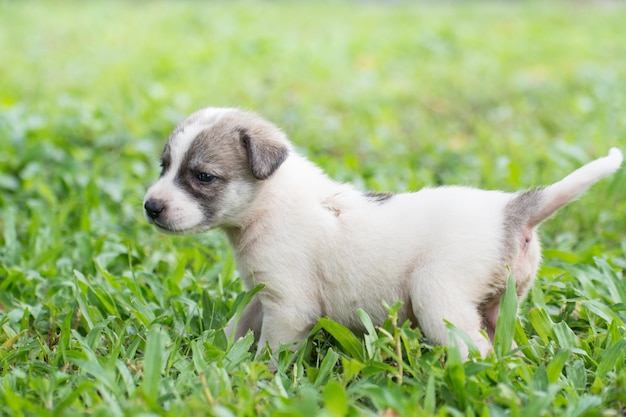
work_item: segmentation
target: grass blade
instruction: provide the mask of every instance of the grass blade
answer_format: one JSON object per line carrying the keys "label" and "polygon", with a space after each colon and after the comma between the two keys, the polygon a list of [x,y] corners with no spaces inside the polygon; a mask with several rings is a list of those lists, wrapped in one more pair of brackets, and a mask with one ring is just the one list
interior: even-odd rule
{"label": "grass blade", "polygon": [[607,350],[602,357],[601,361],[598,365],[596,372],[596,378],[601,380],[601,379],[605,378],[609,371],[619,366],[619,365],[624,366],[624,352],[626,348],[626,339],[621,339]]}
{"label": "grass blade", "polygon": [[608,323],[612,323],[614,320],[623,325],[623,323],[619,316],[612,311],[610,307],[597,300],[586,300],[581,303],[584,307]]}
{"label": "grass blade", "polygon": [[565,365],[566,362],[570,356],[571,352],[567,349],[563,349],[558,351],[554,358],[550,362],[546,368],[546,372],[549,384],[553,384],[557,382]]}
{"label": "grass blade", "polygon": [[541,338],[545,344],[549,343],[553,336],[553,330],[554,324],[545,310],[541,308],[533,308],[528,312],[528,317],[533,327],[537,333]]}
{"label": "grass blade", "polygon": [[321,318],[311,332],[313,334],[323,329],[329,333],[341,346],[346,354],[360,361],[365,361],[365,354],[362,342],[346,327],[328,318]]}
{"label": "grass blade", "polygon": [[161,379],[161,375],[164,365],[164,353],[166,350],[166,336],[160,326],[153,326],[150,330],[147,337],[143,368],[143,381],[142,385],[143,391],[148,398],[156,399],[159,394],[159,387]]}
{"label": "grass blade", "polygon": [[332,416],[342,417],[346,415],[349,409],[349,399],[344,386],[342,386],[337,380],[332,380],[327,383],[322,392],[322,397],[326,411]]}
{"label": "grass blade", "polygon": [[512,275],[508,276],[505,292],[500,301],[498,318],[494,338],[494,347],[496,355],[501,360],[506,354],[510,352],[514,338],[518,304],[515,281]]}
{"label": "grass blade", "polygon": [[456,336],[450,335],[450,345],[448,349],[448,356],[445,368],[445,374],[448,385],[451,391],[453,392],[461,410],[465,410],[467,403],[466,378],[465,370],[463,364],[463,360],[461,356],[459,344],[460,339]]}
{"label": "grass blade", "polygon": [[606,285],[609,290],[612,302],[616,304],[618,303],[622,303],[626,304],[626,281],[620,278],[606,260],[595,256],[594,260],[596,265],[602,273],[605,280]]}

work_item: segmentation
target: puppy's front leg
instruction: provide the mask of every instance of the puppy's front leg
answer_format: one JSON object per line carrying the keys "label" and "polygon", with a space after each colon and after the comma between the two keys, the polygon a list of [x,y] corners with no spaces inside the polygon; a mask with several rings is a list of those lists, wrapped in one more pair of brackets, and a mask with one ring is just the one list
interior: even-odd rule
{"label": "puppy's front leg", "polygon": [[263,320],[263,308],[258,294],[255,294],[252,299],[245,308],[240,318],[233,316],[229,321],[224,331],[228,340],[234,334],[234,341],[246,335],[249,330],[252,330],[256,342],[259,340],[261,333],[261,328]]}
{"label": "puppy's front leg", "polygon": [[308,320],[300,321],[296,317],[303,317],[296,311],[292,311],[264,306],[263,322],[256,355],[258,357],[267,344],[273,353],[277,352],[281,344],[290,345],[292,350],[296,350],[307,336],[315,322]]}

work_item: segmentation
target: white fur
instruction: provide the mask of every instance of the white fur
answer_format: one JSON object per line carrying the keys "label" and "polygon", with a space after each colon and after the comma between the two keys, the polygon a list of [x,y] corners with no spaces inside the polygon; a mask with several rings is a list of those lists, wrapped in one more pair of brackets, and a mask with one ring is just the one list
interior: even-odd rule
{"label": "white fur", "polygon": [[[609,156],[593,161],[542,192],[540,198],[531,200],[531,216],[519,224],[510,221],[511,212],[526,213],[523,205],[514,208],[520,194],[488,191],[456,186],[424,189],[418,192],[396,195],[384,201],[375,201],[349,185],[333,182],[316,166],[293,151],[287,139],[277,130],[270,141],[283,143],[290,154],[268,179],[257,180],[247,176],[233,179],[222,193],[225,203],[215,209],[217,221],[210,226],[223,228],[229,238],[244,285],[249,290],[262,283],[265,287],[246,309],[239,323],[230,322],[227,331],[239,336],[251,329],[257,334],[260,350],[267,342],[273,348],[304,339],[318,318],[327,316],[353,329],[363,327],[356,310],[365,309],[376,325],[388,317],[384,304],[405,303],[399,318],[415,320],[433,343],[447,344],[448,334],[444,319],[469,334],[484,355],[491,347],[481,334],[481,328],[486,325],[491,336],[497,315],[497,305],[510,268],[518,283],[518,294],[523,297],[535,277],[541,257],[535,226],[600,178],[616,170],[622,162],[621,151],[612,148]],[[197,118],[170,140],[173,168],[147,192],[146,201],[159,197],[167,202],[169,213],[164,220],[171,230],[183,232],[200,230],[201,207],[187,192],[174,183],[173,176],[195,136],[202,131],[207,132],[226,114],[256,123],[250,114],[237,110],[207,109],[192,116]],[[216,146],[241,146],[234,138],[233,144]],[[242,164],[233,158],[232,164]]]}
{"label": "white fur", "polygon": [[[392,304],[401,301],[421,311],[420,325],[435,343],[446,343],[448,335],[442,318],[471,334],[476,343],[485,346],[480,335],[481,321],[475,305],[482,296],[500,247],[502,210],[511,197],[506,194],[459,187],[426,189],[414,194],[401,194],[382,204],[366,203],[360,192],[348,186],[332,182],[307,161],[293,154],[271,179],[272,184],[255,204],[261,207],[274,207],[263,217],[263,237],[251,230],[232,240],[244,283],[247,288],[263,283],[271,295],[260,296],[264,315],[260,346],[267,340],[275,348],[279,342],[302,340],[318,317],[324,315],[357,330],[361,325],[357,310],[364,307],[375,323],[382,323],[388,314],[382,303]],[[411,311],[401,310],[401,321],[411,315]],[[490,226],[476,230],[476,222]],[[458,204],[459,198],[465,199],[465,205]],[[254,239],[255,245],[246,244]]]}

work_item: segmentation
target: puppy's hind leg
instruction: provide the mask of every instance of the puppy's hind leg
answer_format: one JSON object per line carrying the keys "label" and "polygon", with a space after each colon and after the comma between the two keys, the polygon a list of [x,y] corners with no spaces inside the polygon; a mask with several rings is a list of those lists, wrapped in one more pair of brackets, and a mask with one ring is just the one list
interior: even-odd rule
{"label": "puppy's hind leg", "polygon": [[[420,328],[432,343],[443,345],[449,345],[449,330],[446,326],[445,319],[456,327],[466,333],[477,347],[484,358],[492,349],[491,345],[480,331],[482,326],[482,318],[478,311],[477,304],[458,288],[451,288],[449,282],[441,282],[442,277],[424,276],[423,272],[413,281],[412,301],[414,313]],[[465,342],[457,336],[456,341],[461,351],[463,359],[468,359],[469,350]]]}

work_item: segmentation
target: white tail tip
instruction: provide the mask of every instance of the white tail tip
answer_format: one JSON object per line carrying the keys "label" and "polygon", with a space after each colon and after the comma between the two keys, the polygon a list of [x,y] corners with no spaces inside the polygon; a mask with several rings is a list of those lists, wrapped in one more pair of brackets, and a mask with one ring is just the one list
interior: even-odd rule
{"label": "white tail tip", "polygon": [[622,164],[623,158],[622,152],[617,148],[614,147],[609,150],[608,157],[614,160],[617,166],[619,166]]}

